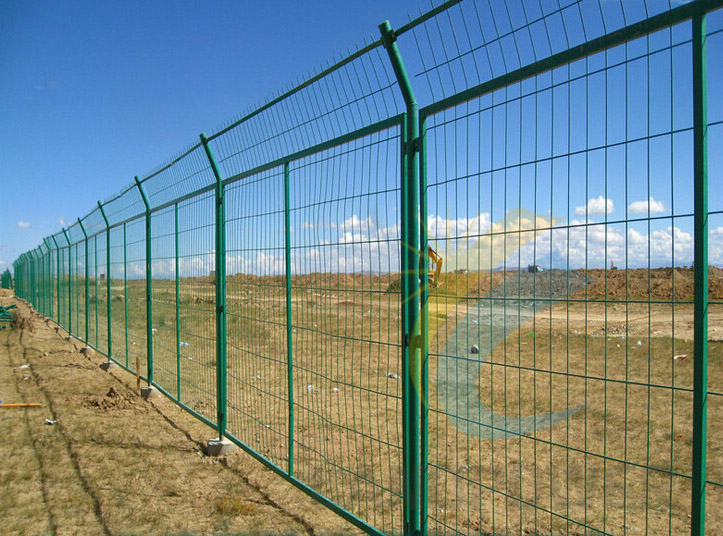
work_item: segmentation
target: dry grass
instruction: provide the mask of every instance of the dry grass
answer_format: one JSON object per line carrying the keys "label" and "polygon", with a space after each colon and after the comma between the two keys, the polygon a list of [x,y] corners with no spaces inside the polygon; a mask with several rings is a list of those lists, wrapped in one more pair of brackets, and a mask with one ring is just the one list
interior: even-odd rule
{"label": "dry grass", "polygon": [[[531,436],[492,442],[472,438],[454,428],[437,403],[435,357],[471,305],[503,280],[504,274],[445,274],[428,301],[430,350],[429,496],[430,532],[498,533],[593,534],[584,525],[609,533],[682,534],[689,528],[692,421],[692,305],[684,303],[625,303],[625,299],[668,300],[671,296],[665,273],[617,272],[601,287],[600,278],[586,290],[588,298],[607,298],[611,302],[559,304],[522,326],[488,357],[477,384],[482,403],[510,416],[538,414],[583,405],[585,409],[564,421]],[[392,276],[313,274],[294,278],[291,298],[294,408],[294,475],[344,507],[390,533],[401,531],[401,415],[400,304]],[[231,276],[228,285],[229,431],[282,469],[290,469],[288,378],[285,281],[277,277]],[[190,408],[213,421],[216,416],[214,286],[208,278],[181,280],[180,333],[176,333],[175,282],[154,280],[155,381]],[[114,357],[134,368],[136,355],[142,355],[141,370],[145,373],[145,313],[143,281],[131,281],[126,290],[114,283],[112,293],[127,291],[130,335],[125,346],[123,298],[113,309]],[[229,490],[204,500],[209,522],[223,528],[230,518],[253,518],[264,509],[246,494]],[[723,391],[723,307],[710,307],[710,390]],[[150,415],[121,396],[107,402],[108,388],[85,400],[86,409],[130,414],[148,430]],[[723,430],[709,426],[709,474],[712,480],[723,482]],[[202,467],[190,466],[188,471],[156,482],[171,503]],[[723,502],[709,501],[709,531],[723,533]],[[164,472],[152,459],[138,455],[129,473]],[[136,426],[123,431],[124,453],[133,445],[150,441]],[[676,300],[688,299],[688,271],[676,271]],[[720,397],[709,400],[709,423],[719,422],[723,413]],[[123,491],[112,498],[134,507]],[[89,443],[96,422],[83,429]],[[101,313],[97,326],[102,340],[105,320]],[[189,344],[176,352],[176,338]]]}
{"label": "dry grass", "polygon": [[[99,367],[102,355],[83,356],[78,341],[65,341],[55,330],[21,304],[20,315],[33,328],[0,332],[0,385],[3,401],[42,402],[43,408],[3,410],[0,426],[6,458],[0,469],[0,526],[3,534],[212,534],[219,533],[264,534],[357,533],[354,528],[289,485],[282,482],[248,456],[239,452],[220,459],[208,458],[203,452],[204,441],[214,433],[164,398],[145,403],[137,396],[133,376],[116,367],[106,374]],[[52,425],[43,424],[46,418],[58,421]]]}

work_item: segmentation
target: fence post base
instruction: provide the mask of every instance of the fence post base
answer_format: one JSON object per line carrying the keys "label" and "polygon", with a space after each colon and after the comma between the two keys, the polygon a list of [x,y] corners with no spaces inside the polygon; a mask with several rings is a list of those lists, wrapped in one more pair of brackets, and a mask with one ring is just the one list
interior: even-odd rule
{"label": "fence post base", "polygon": [[207,440],[206,455],[215,457],[232,453],[239,448],[226,437],[221,438],[216,438]]}
{"label": "fence post base", "polygon": [[160,391],[152,386],[145,386],[141,388],[141,397],[146,400],[160,396]]}

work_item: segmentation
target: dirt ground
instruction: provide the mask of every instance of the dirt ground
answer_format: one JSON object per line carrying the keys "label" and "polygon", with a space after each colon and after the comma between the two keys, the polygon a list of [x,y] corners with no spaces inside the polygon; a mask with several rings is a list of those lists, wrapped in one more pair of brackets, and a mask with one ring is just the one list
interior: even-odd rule
{"label": "dirt ground", "polygon": [[[428,303],[429,365],[429,533],[500,534],[683,534],[689,530],[694,350],[691,268],[553,273],[532,277],[514,272],[443,274]],[[135,378],[118,368],[101,372],[102,355],[83,356],[80,341],[65,341],[65,333],[21,305],[21,329],[0,332],[0,399],[43,403],[43,409],[2,410],[0,425],[17,463],[2,469],[0,496],[0,533],[210,534],[215,533],[350,533],[356,530],[242,453],[217,461],[202,454],[211,430],[165,398],[146,404],[135,395]],[[382,530],[394,534],[401,532],[401,415],[400,302],[395,277],[340,274],[311,274],[294,278],[291,302],[293,323],[294,471],[298,478]],[[229,432],[282,468],[289,467],[287,426],[288,385],[285,283],[279,278],[234,275],[228,281]],[[438,365],[445,346],[478,301],[506,281],[503,296],[514,314],[519,298],[548,298],[578,279],[586,286],[521,325],[485,358],[470,387],[487,409],[510,416],[530,416],[580,407],[569,419],[529,436],[486,442],[462,432],[439,404]],[[173,280],[153,280],[155,382],[192,409],[212,420],[215,415],[215,335],[212,281],[208,278],[183,278],[177,295]],[[709,325],[708,409],[708,533],[723,533],[723,485],[723,443],[723,303],[723,271],[711,267]],[[113,357],[133,368],[145,349],[144,281],[111,282]],[[105,291],[91,296],[90,342],[102,350],[107,340]],[[73,319],[69,321],[64,298],[59,321],[84,333],[82,282],[73,284]]]}
{"label": "dirt ground", "polygon": [[5,403],[41,403],[38,408],[0,409],[0,436],[5,460],[0,466],[0,534],[70,534],[74,535],[125,534],[356,534],[358,530],[289,484],[241,451],[219,458],[205,456],[204,445],[213,431],[164,397],[143,401],[137,394],[135,377],[116,366],[105,372],[98,366],[105,360],[99,353],[81,354],[82,344],[19,301],[6,295],[0,297],[0,305],[18,304],[17,326],[0,331],[0,398]]}

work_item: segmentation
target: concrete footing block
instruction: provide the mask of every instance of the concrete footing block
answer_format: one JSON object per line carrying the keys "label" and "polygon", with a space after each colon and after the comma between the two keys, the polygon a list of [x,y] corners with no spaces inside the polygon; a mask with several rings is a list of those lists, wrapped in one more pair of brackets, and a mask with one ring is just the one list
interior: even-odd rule
{"label": "concrete footing block", "polygon": [[148,386],[144,387],[141,387],[141,395],[144,400],[146,400],[160,396],[160,391],[152,386]]}
{"label": "concrete footing block", "polygon": [[107,371],[117,365],[113,362],[109,360],[102,363],[101,362],[100,368],[105,371]]}
{"label": "concrete footing block", "polygon": [[88,346],[85,346],[81,348],[80,352],[85,355],[88,356],[93,355],[94,353],[94,351],[92,347]]}
{"label": "concrete footing block", "polygon": [[224,437],[222,438],[209,439],[207,442],[207,455],[215,457],[232,453],[239,448],[227,438]]}

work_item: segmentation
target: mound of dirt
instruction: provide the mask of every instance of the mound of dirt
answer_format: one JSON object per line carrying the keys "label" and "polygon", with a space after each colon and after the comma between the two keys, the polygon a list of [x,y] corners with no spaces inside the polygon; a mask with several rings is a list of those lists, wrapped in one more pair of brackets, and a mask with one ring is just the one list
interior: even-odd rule
{"label": "mound of dirt", "polygon": [[115,410],[134,409],[136,406],[137,400],[122,394],[117,391],[112,386],[105,396],[89,396],[85,398],[83,405],[86,407],[93,407],[103,411]]}
{"label": "mound of dirt", "polygon": [[[588,270],[587,273],[595,282],[573,297],[577,298],[606,299],[623,300],[627,299],[640,300],[683,301],[694,300],[694,268],[671,268],[616,270]],[[709,279],[709,299],[716,300],[723,300],[723,269],[711,266],[708,271]]]}

